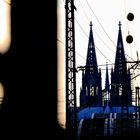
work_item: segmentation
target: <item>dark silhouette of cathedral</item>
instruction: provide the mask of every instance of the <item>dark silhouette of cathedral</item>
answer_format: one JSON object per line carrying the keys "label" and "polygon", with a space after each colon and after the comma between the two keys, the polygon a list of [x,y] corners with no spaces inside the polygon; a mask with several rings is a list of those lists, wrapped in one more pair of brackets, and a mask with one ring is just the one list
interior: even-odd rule
{"label": "dark silhouette of cathedral", "polygon": [[127,105],[131,106],[132,104],[132,97],[131,82],[131,78],[130,71],[127,70],[126,60],[124,51],[124,47],[123,42],[121,28],[121,24],[119,21],[119,26],[118,37],[117,46],[115,62],[114,72],[112,68],[111,75],[111,106],[120,106]]}
{"label": "dark silhouette of cathedral", "polygon": [[101,72],[100,68],[98,71],[98,66],[97,64],[95,48],[93,35],[92,26],[92,22],[90,22],[90,29],[89,38],[88,47],[86,63],[86,67],[85,71],[82,72],[82,88],[80,94],[80,106],[81,106],[88,102],[88,101],[93,99],[96,102],[93,102],[91,106],[102,106],[102,93],[101,76]]}
{"label": "dark silhouette of cathedral", "polygon": [[[111,72],[111,83],[109,84],[108,64],[107,66],[106,64],[106,75],[105,86],[105,90],[102,90],[102,86],[101,69],[98,69],[98,66],[96,56],[94,41],[92,29],[92,23],[90,23],[90,30],[88,46],[86,64],[85,69],[86,70],[82,72],[82,87],[80,93],[80,106],[84,106],[86,103],[87,105],[90,100],[92,100],[92,103],[88,106],[93,107],[97,107],[106,106],[108,102],[111,110],[114,107],[128,106],[132,106],[132,97],[131,80],[131,76],[130,72],[127,68],[126,60],[125,55],[123,41],[121,27],[121,22],[119,22],[119,27],[117,44],[115,61],[114,70],[112,67]],[[107,92],[105,93],[108,94],[108,98],[106,100],[103,96],[103,92]]]}

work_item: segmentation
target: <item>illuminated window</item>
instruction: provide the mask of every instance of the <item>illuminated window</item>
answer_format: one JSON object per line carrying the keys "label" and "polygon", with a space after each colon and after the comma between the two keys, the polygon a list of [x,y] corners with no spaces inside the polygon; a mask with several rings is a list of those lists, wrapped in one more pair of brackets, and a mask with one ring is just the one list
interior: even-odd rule
{"label": "illuminated window", "polygon": [[122,95],[122,86],[119,86],[119,95]]}
{"label": "illuminated window", "polygon": [[86,87],[86,96],[88,96],[88,87]]}
{"label": "illuminated window", "polygon": [[92,85],[90,88],[90,95],[93,96],[94,96],[94,87]]}
{"label": "illuminated window", "polygon": [[96,87],[96,95],[98,95],[98,87]]}

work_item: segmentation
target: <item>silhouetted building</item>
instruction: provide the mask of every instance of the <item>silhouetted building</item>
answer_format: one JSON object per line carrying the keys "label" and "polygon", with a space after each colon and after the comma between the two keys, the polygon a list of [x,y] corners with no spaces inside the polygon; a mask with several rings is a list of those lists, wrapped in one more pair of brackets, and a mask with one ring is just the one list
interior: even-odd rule
{"label": "silhouetted building", "polygon": [[91,100],[94,101],[89,105],[92,106],[102,106],[102,93],[101,76],[101,70],[98,71],[98,67],[96,57],[95,46],[93,36],[92,26],[92,22],[90,22],[90,29],[89,38],[87,54],[86,64],[85,71],[82,72],[82,87],[80,93],[80,107]]}
{"label": "silhouetted building", "polygon": [[132,99],[131,80],[131,76],[130,72],[127,68],[127,66],[125,56],[123,41],[122,36],[121,26],[121,22],[119,22],[119,27],[117,45],[114,70],[112,67],[111,72],[111,84],[109,84],[108,64],[107,66],[106,64],[106,73],[105,86],[105,90],[102,91],[101,69],[98,69],[97,61],[96,56],[94,40],[93,35],[92,26],[92,22],[90,22],[90,29],[88,46],[86,63],[85,70],[85,72],[83,69],[82,76],[82,87],[80,93],[80,106],[82,106],[86,104],[91,107],[99,107],[104,106],[104,108],[107,104],[107,101],[110,107],[116,107],[127,106],[125,105],[131,106],[132,104]]}
{"label": "silhouetted building", "polygon": [[121,23],[119,21],[119,28],[118,35],[117,46],[115,62],[114,71],[112,68],[111,73],[111,106],[127,106],[125,105],[131,106],[132,104],[132,99],[131,82],[131,78],[130,72],[127,68],[125,56],[124,47],[123,43],[121,27]]}
{"label": "silhouetted building", "polygon": [[[98,70],[98,68],[95,51],[95,47],[93,38],[92,27],[92,22],[90,25],[90,31],[89,40],[85,70],[82,75],[82,88],[80,94],[80,108],[77,113],[78,127],[78,132],[77,132],[79,140],[90,139],[109,139],[113,139],[117,136],[131,136],[135,133],[137,135],[139,124],[138,108],[132,104],[133,83],[131,79],[131,74],[130,69],[132,68],[127,68],[127,64],[125,56],[123,41],[121,27],[121,22],[119,22],[119,27],[117,45],[116,51],[115,64],[113,68],[112,66],[111,73],[111,79],[109,83],[108,64],[106,64],[106,68],[105,87],[102,91],[101,86],[102,88],[101,81],[101,70]],[[139,93],[139,91],[136,92]],[[134,96],[133,99],[134,101]]]}

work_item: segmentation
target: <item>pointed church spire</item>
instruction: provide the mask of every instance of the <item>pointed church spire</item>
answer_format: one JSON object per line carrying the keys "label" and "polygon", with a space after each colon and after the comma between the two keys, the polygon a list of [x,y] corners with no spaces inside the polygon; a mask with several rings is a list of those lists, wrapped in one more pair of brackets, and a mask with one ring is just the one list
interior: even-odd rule
{"label": "pointed church spire", "polygon": [[[124,65],[127,65],[125,63],[125,57],[124,48],[122,36],[121,25],[121,23],[120,20],[118,25],[119,25],[118,37],[117,44],[116,56],[115,61],[115,71],[117,71],[119,69],[125,69],[126,71],[126,66],[125,67]],[[122,65],[123,64],[123,66]]]}
{"label": "pointed church spire", "polygon": [[[112,94],[111,92],[112,105],[115,106],[127,105],[127,103],[132,104],[130,103],[131,101],[131,87],[129,86],[130,84],[130,80],[128,80],[127,68],[125,56],[123,41],[122,34],[121,26],[121,22],[119,21],[119,27],[118,34],[117,45],[115,61],[114,73],[112,70],[111,75],[112,76],[111,79],[112,86],[111,88]],[[128,99],[128,94],[130,97],[129,102]]]}
{"label": "pointed church spire", "polygon": [[124,53],[123,41],[122,36],[121,25],[122,25],[120,21],[119,22],[118,26],[119,25],[118,38],[117,45],[117,49],[118,47],[122,47]]}
{"label": "pointed church spire", "polygon": [[90,30],[92,30],[92,25],[93,27],[92,21],[90,21]]}
{"label": "pointed church spire", "polygon": [[93,25],[91,21],[90,24],[90,28],[88,44],[87,54],[86,63],[86,68],[84,72],[82,74],[82,89],[80,93],[80,106],[83,105],[90,100],[94,100],[94,102],[90,105],[93,106],[102,106],[102,94],[101,77],[101,71],[98,72],[98,69],[96,57],[95,47],[92,28]]}
{"label": "pointed church spire", "polygon": [[93,35],[92,27],[93,25],[91,21],[90,23],[90,31],[89,36],[88,47],[87,56],[86,65],[87,67],[92,66],[90,67],[94,68],[94,71],[98,72],[97,67],[97,63],[96,56],[95,47]]}
{"label": "pointed church spire", "polygon": [[121,30],[121,22],[120,20],[118,26],[119,24],[119,30]]}
{"label": "pointed church spire", "polygon": [[108,68],[108,63],[106,61],[106,74],[105,87],[106,91],[109,93],[109,81]]}

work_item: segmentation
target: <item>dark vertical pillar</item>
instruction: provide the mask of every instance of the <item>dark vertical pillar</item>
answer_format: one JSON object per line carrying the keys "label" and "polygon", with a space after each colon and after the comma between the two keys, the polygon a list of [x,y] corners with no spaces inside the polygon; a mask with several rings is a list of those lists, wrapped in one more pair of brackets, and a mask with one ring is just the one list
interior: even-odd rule
{"label": "dark vertical pillar", "polygon": [[74,137],[76,137],[77,129],[77,120],[76,103],[76,70],[75,53],[75,35],[74,18],[74,11],[75,7],[74,4],[74,0],[66,0],[66,6],[65,4],[66,14],[66,129],[68,136],[68,138],[70,138],[69,136],[74,135]]}
{"label": "dark vertical pillar", "polygon": [[63,131],[57,123],[57,58],[57,53],[56,38],[57,32],[56,1],[51,0],[47,1],[43,0],[43,1],[36,0],[38,1],[31,0],[29,1],[19,0],[12,0],[11,7],[11,33],[12,39],[11,45],[9,51],[5,54],[0,56],[0,81],[4,85],[5,93],[0,114],[1,134],[4,135],[4,139],[10,136],[11,139],[15,139],[21,137],[24,139],[35,139],[33,138],[42,139],[46,139],[51,137],[53,140],[56,135],[58,139],[63,137]]}

